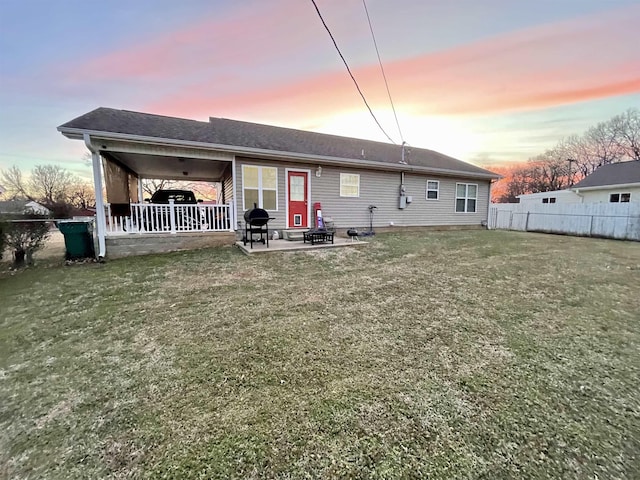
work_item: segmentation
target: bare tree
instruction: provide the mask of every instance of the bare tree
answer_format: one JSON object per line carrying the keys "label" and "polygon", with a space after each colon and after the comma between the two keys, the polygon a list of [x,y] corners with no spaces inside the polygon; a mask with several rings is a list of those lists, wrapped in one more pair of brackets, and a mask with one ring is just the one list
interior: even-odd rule
{"label": "bare tree", "polygon": [[56,165],[39,165],[32,170],[29,181],[29,189],[36,198],[42,201],[46,204],[50,204],[67,201],[69,194],[69,190],[75,179],[70,172]]}
{"label": "bare tree", "polygon": [[217,185],[207,182],[188,182],[176,180],[156,179],[143,179],[142,184],[143,192],[151,196],[156,192],[160,190],[173,189],[178,189],[191,190],[194,192],[200,197],[215,199],[217,198]]}
{"label": "bare tree", "polygon": [[636,108],[632,108],[622,114],[612,118],[610,122],[611,128],[615,133],[615,137],[617,144],[620,149],[623,156],[631,160],[640,161],[640,110]]}
{"label": "bare tree", "polygon": [[1,176],[4,185],[7,190],[7,196],[10,198],[26,198],[30,200],[35,200],[29,193],[27,183],[23,177],[22,171],[16,166],[13,166],[8,169],[2,171]]}
{"label": "bare tree", "polygon": [[89,182],[79,181],[69,187],[69,193],[68,202],[75,207],[85,209],[94,208],[96,202],[94,188]]}
{"label": "bare tree", "polygon": [[603,165],[618,162],[622,159],[624,155],[619,143],[618,133],[614,127],[611,120],[607,122],[602,122],[591,128],[585,133],[585,140],[591,151],[592,163],[597,168]]}
{"label": "bare tree", "polygon": [[158,191],[161,190],[171,189],[176,187],[177,181],[173,180],[159,179],[142,179],[142,186],[143,192],[151,196]]}

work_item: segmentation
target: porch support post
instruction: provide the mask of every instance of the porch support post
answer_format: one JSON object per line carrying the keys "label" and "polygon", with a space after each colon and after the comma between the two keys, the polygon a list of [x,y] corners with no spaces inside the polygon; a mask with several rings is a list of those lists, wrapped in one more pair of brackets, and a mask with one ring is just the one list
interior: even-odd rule
{"label": "porch support post", "polygon": [[232,206],[231,205],[232,211],[232,230],[235,231],[238,227],[238,204],[236,184],[236,158],[234,154],[232,161],[232,173],[231,171],[232,179],[232,192],[233,198],[231,202]]}
{"label": "porch support post", "polygon": [[92,166],[96,204],[96,231],[99,249],[98,258],[104,258],[106,254],[106,243],[105,239],[106,229],[105,202],[104,204],[102,178],[100,156],[99,152],[93,147],[89,134],[84,133],[84,141],[92,156]]}
{"label": "porch support post", "polygon": [[176,220],[175,207],[175,203],[174,199],[169,199],[169,203],[170,223],[170,233],[172,234],[176,234]]}
{"label": "porch support post", "polygon": [[144,195],[142,183],[143,178],[139,176],[138,179],[137,185],[138,191],[138,201],[139,203],[143,203],[144,201]]}

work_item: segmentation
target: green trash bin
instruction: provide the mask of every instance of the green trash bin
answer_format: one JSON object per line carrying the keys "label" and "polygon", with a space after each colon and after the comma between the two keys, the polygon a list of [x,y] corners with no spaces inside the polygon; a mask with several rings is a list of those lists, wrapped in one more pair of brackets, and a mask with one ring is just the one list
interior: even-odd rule
{"label": "green trash bin", "polygon": [[91,257],[95,257],[94,243],[93,238],[93,226],[92,222],[67,220],[58,222],[58,227],[60,231],[64,236],[66,251],[66,259],[71,260]]}

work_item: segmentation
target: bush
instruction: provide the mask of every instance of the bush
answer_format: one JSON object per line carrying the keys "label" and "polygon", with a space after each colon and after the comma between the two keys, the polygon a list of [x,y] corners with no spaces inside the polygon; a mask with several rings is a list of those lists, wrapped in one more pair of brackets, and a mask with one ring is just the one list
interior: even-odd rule
{"label": "bush", "polygon": [[6,227],[6,223],[4,219],[0,217],[0,261],[3,257],[3,253],[5,248],[6,239],[5,238]]}
{"label": "bush", "polygon": [[64,202],[54,202],[50,203],[46,203],[45,205],[50,211],[53,218],[60,219],[66,219],[72,217],[72,213],[73,207],[71,204]]}
{"label": "bush", "polygon": [[14,263],[15,268],[33,264],[33,253],[41,248],[49,234],[50,225],[46,216],[30,213],[13,217],[4,222],[3,231],[3,235],[5,246],[13,251]]}

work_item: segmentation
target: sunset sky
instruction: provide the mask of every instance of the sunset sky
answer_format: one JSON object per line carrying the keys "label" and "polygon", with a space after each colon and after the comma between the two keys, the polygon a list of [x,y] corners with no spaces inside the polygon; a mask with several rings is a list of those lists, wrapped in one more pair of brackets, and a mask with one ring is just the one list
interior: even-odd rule
{"label": "sunset sky", "polygon": [[[60,136],[55,127],[100,106],[204,120],[214,116],[386,141],[361,101],[310,0],[255,0],[233,1],[193,0],[0,0],[0,169],[17,165],[28,171],[36,164],[55,163],[87,177],[91,170],[83,161],[84,146]],[[411,145],[433,149],[482,166],[526,160],[552,146],[563,136],[582,133],[586,128],[640,104],[640,2],[636,0],[366,0],[405,141]],[[396,143],[401,143],[379,68],[362,0],[316,0],[319,7],[379,120]]]}

